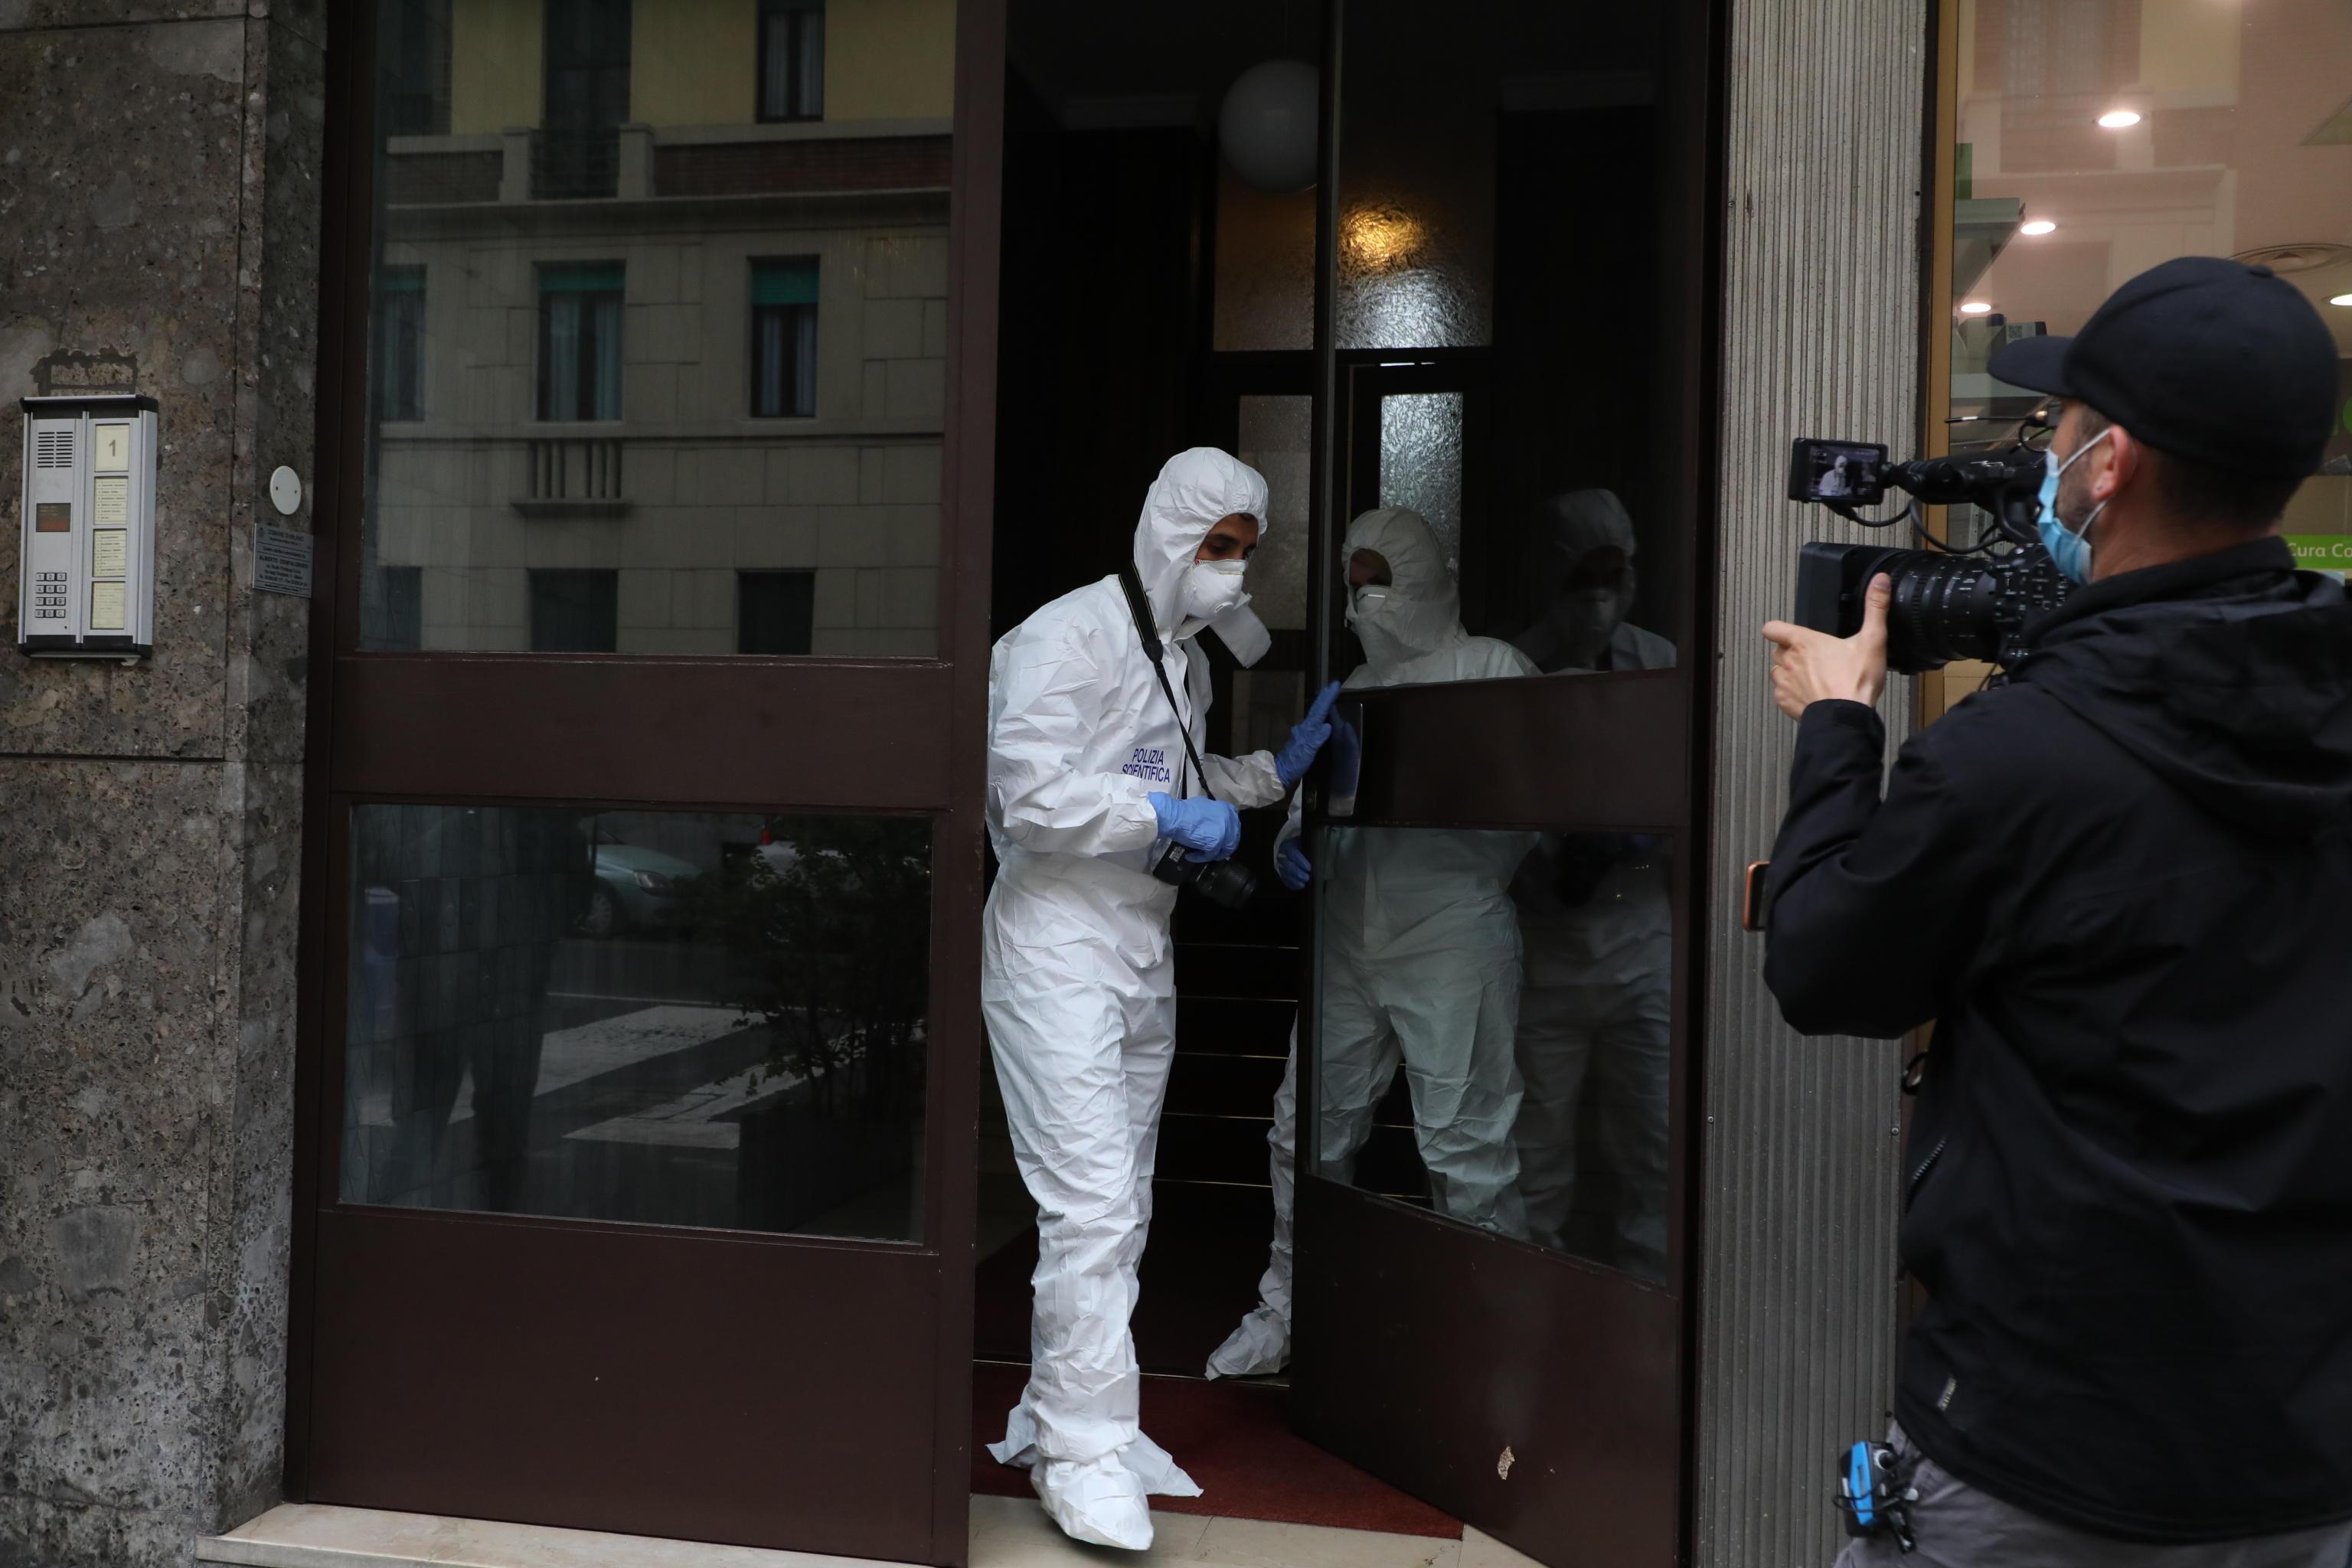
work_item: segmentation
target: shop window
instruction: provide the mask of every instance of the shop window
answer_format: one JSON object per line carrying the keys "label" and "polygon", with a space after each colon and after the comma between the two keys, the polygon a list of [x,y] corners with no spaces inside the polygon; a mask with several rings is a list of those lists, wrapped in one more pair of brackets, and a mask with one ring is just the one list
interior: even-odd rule
{"label": "shop window", "polygon": [[542,267],[539,270],[539,417],[551,421],[614,420],[620,418],[624,268],[618,262]]}
{"label": "shop window", "polygon": [[753,262],[751,287],[751,412],[754,417],[810,416],[815,413],[817,263],[813,258]]}
{"label": "shop window", "polygon": [[425,291],[425,269],[420,266],[385,267],[378,274],[377,417],[386,421],[415,421],[424,418],[424,367]]}
{"label": "shop window", "polygon": [[[1948,314],[1930,385],[1945,406],[1930,415],[1956,453],[2007,444],[2033,430],[2042,395],[1994,380],[1988,366],[1995,351],[2018,337],[2076,332],[2108,294],[2139,271],[2180,255],[2220,255],[2266,263],[2306,293],[2352,357],[2352,139],[2337,132],[2352,72],[2352,11],[2257,0],[2224,6],[2132,0],[1958,0],[1948,26],[1944,89],[1950,104],[1937,174],[1944,189],[1937,271],[1949,277],[1940,308]],[[2291,501],[2281,529],[2307,565],[2338,569],[2352,553],[2352,425],[2341,424],[2324,461]],[[1928,717],[1974,689],[1985,667],[1953,664],[1925,692]],[[1962,538],[1988,538],[1991,517],[1955,508],[1948,525]]]}
{"label": "shop window", "polygon": [[530,647],[535,652],[593,653],[616,651],[618,571],[608,569],[532,569],[528,573]]}
{"label": "shop window", "polygon": [[749,655],[807,655],[813,650],[815,574],[812,571],[745,571],[738,573],[738,652]]}
{"label": "shop window", "polygon": [[763,121],[817,120],[824,118],[824,10],[823,0],[761,0],[759,115]]}

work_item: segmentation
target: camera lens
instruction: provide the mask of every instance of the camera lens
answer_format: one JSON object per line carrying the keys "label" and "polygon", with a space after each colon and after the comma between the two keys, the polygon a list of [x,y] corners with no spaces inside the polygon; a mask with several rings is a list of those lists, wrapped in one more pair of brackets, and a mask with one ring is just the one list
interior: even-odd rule
{"label": "camera lens", "polygon": [[1205,865],[1194,879],[1194,886],[1204,897],[1227,909],[1239,909],[1248,902],[1256,890],[1256,879],[1251,871],[1234,861],[1227,860]]}
{"label": "camera lens", "polygon": [[1890,666],[1900,672],[1914,673],[1961,659],[1992,660],[2000,650],[2000,629],[1995,614],[2000,586],[1998,576],[1980,563],[1930,552],[1906,551],[1890,554],[1877,568],[1892,576],[1893,598],[1890,609]]}

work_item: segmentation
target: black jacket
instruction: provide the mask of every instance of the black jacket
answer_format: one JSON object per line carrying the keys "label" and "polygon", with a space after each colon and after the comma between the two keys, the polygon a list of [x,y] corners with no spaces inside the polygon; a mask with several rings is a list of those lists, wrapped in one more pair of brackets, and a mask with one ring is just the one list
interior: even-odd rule
{"label": "black jacket", "polygon": [[1801,719],[1789,810],[1769,875],[1769,985],[1798,1030],[1890,1037],[1932,1020],[1937,1025],[1910,1135],[1901,1256],[1931,1296],[1904,1346],[1895,1414],[1923,1451],[1954,1474],[2030,1511],[2112,1537],[2180,1543],[2275,1532],[2352,1517],[2352,606],[2336,579],[2295,572],[2283,542],[2269,539],[2196,560],[2120,575],[2081,590],[2041,626],[2012,682],[1972,696],[1904,747],[1880,801],[1883,731],[1874,711],[1853,702],[1817,702]]}

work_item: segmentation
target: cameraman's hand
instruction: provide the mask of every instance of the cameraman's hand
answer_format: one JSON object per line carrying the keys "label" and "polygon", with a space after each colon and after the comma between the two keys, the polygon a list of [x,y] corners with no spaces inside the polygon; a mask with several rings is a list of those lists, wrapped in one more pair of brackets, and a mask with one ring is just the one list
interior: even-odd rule
{"label": "cameraman's hand", "polygon": [[1874,706],[1886,680],[1887,616],[1891,596],[1891,578],[1883,573],[1873,579],[1866,591],[1863,626],[1852,637],[1841,638],[1778,620],[1764,625],[1761,635],[1775,647],[1771,676],[1776,704],[1793,720],[1814,701],[1842,700]]}

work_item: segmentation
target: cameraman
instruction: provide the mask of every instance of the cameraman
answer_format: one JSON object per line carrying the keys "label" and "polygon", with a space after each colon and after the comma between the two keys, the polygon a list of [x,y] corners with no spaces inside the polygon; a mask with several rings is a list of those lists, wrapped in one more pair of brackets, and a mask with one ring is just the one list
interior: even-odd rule
{"label": "cameraman", "polygon": [[[2328,442],[2339,383],[2336,347],[2309,303],[2265,268],[2184,258],[2126,282],[2073,339],[2025,339],[1994,357],[1994,376],[2065,399],[2044,482],[2043,538],[2078,590],[2032,630],[2032,651],[2008,683],[1971,697],[1904,746],[1880,799],[1888,584],[1873,583],[1864,629],[1846,640],[1773,623],[1775,700],[1800,724],[1790,795],[1769,875],[1767,984],[1800,1031],[1891,1038],[1934,1020],[1906,1171],[1902,1260],[1929,1295],[1903,1347],[1891,1443],[1926,1568],[2346,1568],[2352,1518],[2352,607],[2339,581],[2297,570],[2276,530],[2284,505]],[[1855,1542],[1842,1563],[1895,1563],[1894,1540]]]}

